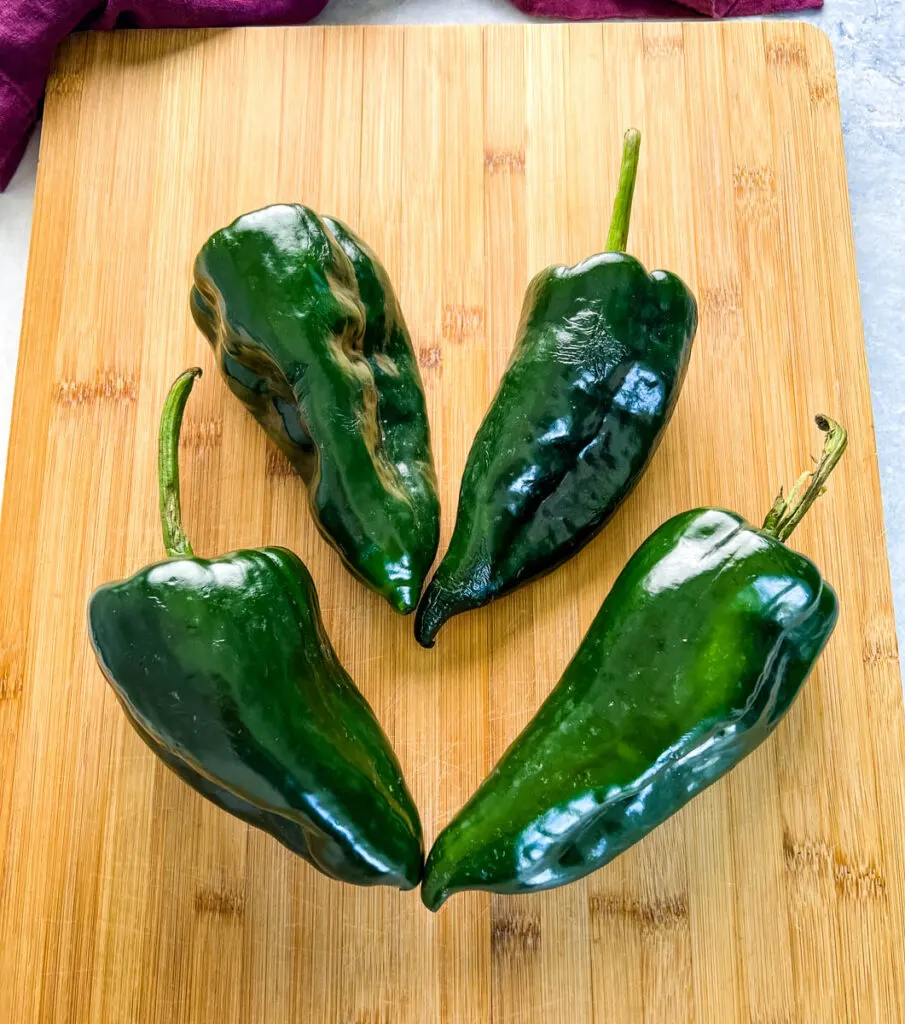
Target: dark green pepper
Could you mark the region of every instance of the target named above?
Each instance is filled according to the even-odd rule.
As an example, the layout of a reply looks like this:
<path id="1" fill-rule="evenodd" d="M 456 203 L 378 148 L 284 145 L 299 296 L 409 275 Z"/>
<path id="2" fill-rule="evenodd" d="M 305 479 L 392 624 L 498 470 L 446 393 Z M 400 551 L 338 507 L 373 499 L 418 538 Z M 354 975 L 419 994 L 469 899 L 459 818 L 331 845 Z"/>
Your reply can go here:
<path id="1" fill-rule="evenodd" d="M 837 596 L 812 562 L 783 544 L 819 492 L 846 445 L 845 430 L 821 416 L 817 422 L 828 434 L 824 456 L 812 474 L 804 476 L 787 501 L 781 494 L 760 530 L 733 513 L 709 507 L 680 514 L 662 525 L 636 552 L 618 578 L 559 683 L 472 798 L 439 835 L 428 857 L 421 894 L 426 907 L 436 911 L 452 893 L 468 889 L 521 894 L 563 885 L 600 868 L 652 830 L 764 741 L 790 706 L 832 632 L 837 618 Z"/>
<path id="2" fill-rule="evenodd" d="M 191 303 L 194 319 L 213 347 L 224 378 L 307 483 L 311 511 L 321 534 L 339 553 L 349 570 L 403 613 L 413 611 L 436 552 L 439 534 L 439 509 L 423 389 L 409 334 L 388 276 L 374 253 L 344 225 L 298 205 L 276 205 L 242 216 L 207 240 L 196 258 Z"/>
<path id="3" fill-rule="evenodd" d="M 177 459 L 178 437 L 185 403 L 199 370 L 191 370 L 177 379 L 166 402 L 160 433 L 161 518 L 168 560 L 145 568 L 129 579 L 99 587 L 89 601 L 89 632 L 98 661 L 132 725 L 154 752 L 189 785 L 225 810 L 266 831 L 329 877 L 359 884 L 413 888 L 419 882 L 424 854 L 420 821 L 397 760 L 372 711 L 336 657 L 321 621 L 315 587 L 304 565 L 292 552 L 278 547 L 238 551 L 210 560 L 195 557 L 181 526 Z"/>
<path id="4" fill-rule="evenodd" d="M 675 405 L 688 362 L 698 319 L 694 297 L 678 277 L 661 270 L 649 274 L 635 258 L 624 254 L 637 167 L 639 134 L 627 132 L 621 176 L 606 251 L 572 267 L 554 266 L 539 273 L 528 286 L 512 359 L 469 453 L 460 490 L 457 518 L 450 544 L 417 610 L 415 630 L 418 641 L 429 648 L 442 624 L 454 615 L 483 605 L 556 568 L 589 542 L 600 530 L 640 478 L 654 452 Z"/>

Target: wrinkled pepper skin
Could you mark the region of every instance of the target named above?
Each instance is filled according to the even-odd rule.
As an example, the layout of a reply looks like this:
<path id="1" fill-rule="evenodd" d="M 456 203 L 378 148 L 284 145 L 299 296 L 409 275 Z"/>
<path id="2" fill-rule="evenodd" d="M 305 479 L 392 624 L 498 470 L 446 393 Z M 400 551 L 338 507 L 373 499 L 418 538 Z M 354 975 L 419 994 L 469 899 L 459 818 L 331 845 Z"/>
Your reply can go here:
<path id="1" fill-rule="evenodd" d="M 607 250 L 572 266 L 551 266 L 537 275 L 527 289 L 512 358 L 469 452 L 461 485 L 456 520 L 450 544 L 423 597 L 416 615 L 415 635 L 421 645 L 431 647 L 440 628 L 451 616 L 480 607 L 557 568 L 589 542 L 604 526 L 641 477 L 655 451 L 676 404 L 688 363 L 698 320 L 695 298 L 679 277 L 660 269 L 649 274 L 639 261 L 624 252 L 637 163 L 638 133 L 629 131 Z"/>
<path id="2" fill-rule="evenodd" d="M 174 772 L 215 804 L 268 833 L 329 877 L 361 885 L 387 885 L 410 890 L 420 880 L 423 856 L 420 821 L 397 760 L 372 711 L 336 657 L 322 626 L 315 587 L 301 560 L 283 548 L 237 551 L 215 559 L 176 558 L 145 568 L 129 579 L 100 587 L 89 604 L 90 638 L 102 669 L 135 730 Z"/>
<path id="3" fill-rule="evenodd" d="M 457 516 L 450 545 L 427 589 L 416 617 L 416 636 L 423 646 L 432 646 L 438 629 L 451 615 L 477 608 L 558 567 L 590 541 L 602 528 L 644 473 L 673 411 L 686 370 L 697 323 L 696 301 L 676 276 L 659 270 L 649 274 L 635 258 L 621 253 L 603 253 L 573 267 L 554 267 L 541 272 L 528 287 L 514 354 L 469 453 L 460 490 Z"/>
<path id="4" fill-rule="evenodd" d="M 299 205 L 276 205 L 242 216 L 209 238 L 196 258 L 190 304 L 195 321 L 211 343 L 224 378 L 306 482 L 313 518 L 323 536 L 338 552 L 349 570 L 401 613 L 413 611 L 436 552 L 439 534 L 439 511 L 424 394 L 408 331 L 388 276 L 374 253 L 347 227 Z"/>
<path id="5" fill-rule="evenodd" d="M 623 570 L 558 685 L 465 807 L 440 834 L 427 860 L 421 898 L 434 911 L 453 893 L 471 888 L 502 893 L 526 893 L 563 885 L 600 868 L 655 828 L 764 741 L 790 706 L 836 625 L 837 598 L 812 562 L 732 512 L 709 508 L 686 512 L 666 522 L 639 549 Z"/>

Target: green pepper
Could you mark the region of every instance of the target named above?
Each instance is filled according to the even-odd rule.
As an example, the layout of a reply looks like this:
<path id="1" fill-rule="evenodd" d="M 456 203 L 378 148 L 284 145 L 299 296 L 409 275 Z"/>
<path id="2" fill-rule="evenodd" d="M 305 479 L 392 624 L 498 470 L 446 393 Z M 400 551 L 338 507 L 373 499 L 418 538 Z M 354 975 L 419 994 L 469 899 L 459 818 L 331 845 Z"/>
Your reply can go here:
<path id="1" fill-rule="evenodd" d="M 696 509 L 671 518 L 648 538 L 623 569 L 561 680 L 471 799 L 439 835 L 428 857 L 422 891 L 424 905 L 436 911 L 452 893 L 468 889 L 521 894 L 564 885 L 600 868 L 651 831 L 763 742 L 787 711 L 830 636 L 837 618 L 837 598 L 814 564 L 784 543 L 818 494 L 846 444 L 845 430 L 823 416 L 817 424 L 828 433 L 824 455 L 812 474 L 805 474 L 787 501 L 781 494 L 760 530 L 735 513 L 715 508 Z"/>
<path id="2" fill-rule="evenodd" d="M 606 250 L 572 267 L 554 266 L 539 273 L 528 286 L 513 356 L 469 452 L 460 491 L 457 518 L 450 544 L 417 610 L 415 637 L 423 646 L 432 647 L 438 630 L 451 616 L 483 605 L 556 568 L 589 542 L 600 530 L 641 477 L 673 411 L 686 370 L 697 323 L 695 298 L 677 276 L 663 271 L 649 272 L 625 250 L 638 160 L 639 133 L 626 133 L 622 170 Z"/>
<path id="3" fill-rule="evenodd" d="M 179 430 L 187 397 L 200 370 L 189 370 L 177 379 L 165 404 L 160 433 L 161 520 L 168 560 L 145 568 L 129 579 L 99 587 L 89 601 L 89 634 L 99 663 L 134 729 L 175 773 L 213 803 L 272 835 L 327 876 L 358 884 L 413 888 L 419 880 L 424 856 L 420 821 L 397 760 L 372 711 L 337 658 L 322 625 L 315 587 L 303 563 L 290 551 L 275 547 L 238 551 L 210 560 L 195 557 L 181 526 L 177 455 Z"/>
<path id="4" fill-rule="evenodd" d="M 439 510 L 423 388 L 409 334 L 389 278 L 375 254 L 345 226 L 299 205 L 275 205 L 240 217 L 207 240 L 196 258 L 190 304 L 195 321 L 212 345 L 225 381 L 260 423 L 307 484 L 311 511 L 318 528 L 354 575 L 405 614 L 414 609 L 438 545 Z"/>

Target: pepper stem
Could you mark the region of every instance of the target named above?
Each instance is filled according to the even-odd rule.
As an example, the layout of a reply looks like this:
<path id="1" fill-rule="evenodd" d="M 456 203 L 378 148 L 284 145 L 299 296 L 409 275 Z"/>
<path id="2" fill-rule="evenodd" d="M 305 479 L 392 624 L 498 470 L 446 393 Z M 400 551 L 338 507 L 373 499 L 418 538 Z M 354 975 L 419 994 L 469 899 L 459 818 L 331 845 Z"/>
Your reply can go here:
<path id="1" fill-rule="evenodd" d="M 640 142 L 640 132 L 636 129 L 629 129 L 624 136 L 622 160 L 619 179 L 606 246 L 606 252 L 624 252 L 627 244 L 631 212 L 638 167 Z"/>
<path id="2" fill-rule="evenodd" d="M 827 435 L 821 456 L 813 470 L 802 475 L 796 482 L 787 499 L 781 490 L 763 524 L 762 531 L 783 542 L 788 538 L 804 517 L 813 503 L 825 490 L 825 483 L 846 449 L 848 437 L 847 432 L 841 425 L 825 415 L 820 414 L 815 417 L 816 426 Z"/>
<path id="3" fill-rule="evenodd" d="M 183 529 L 181 512 L 178 453 L 180 432 L 186 403 L 195 381 L 203 373 L 197 366 L 182 373 L 173 384 L 165 401 L 160 421 L 158 451 L 159 497 L 160 514 L 164 546 L 169 557 L 193 557 L 194 552 Z"/>

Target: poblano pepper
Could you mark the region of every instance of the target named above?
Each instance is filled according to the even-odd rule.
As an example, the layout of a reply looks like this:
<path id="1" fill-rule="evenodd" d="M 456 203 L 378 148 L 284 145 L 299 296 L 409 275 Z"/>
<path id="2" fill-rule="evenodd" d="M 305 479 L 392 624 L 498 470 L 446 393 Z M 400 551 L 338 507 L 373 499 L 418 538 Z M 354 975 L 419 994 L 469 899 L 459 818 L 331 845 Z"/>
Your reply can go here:
<path id="1" fill-rule="evenodd" d="M 389 885 L 408 890 L 419 883 L 423 859 L 421 824 L 398 762 L 371 709 L 338 660 L 322 625 L 314 584 L 304 565 L 291 551 L 275 547 L 238 551 L 210 560 L 195 557 L 181 527 L 177 457 L 178 436 L 185 403 L 199 369 L 178 378 L 165 404 L 160 433 L 161 518 L 168 560 L 145 568 L 129 579 L 99 587 L 89 601 L 89 632 L 100 665 L 135 730 L 175 773 L 213 803 L 268 833 L 329 877 L 363 885 Z"/>
<path id="2" fill-rule="evenodd" d="M 460 490 L 457 517 L 450 545 L 426 591 L 416 614 L 415 631 L 420 644 L 431 647 L 440 628 L 451 616 L 483 605 L 556 568 L 591 541 L 642 476 L 673 410 L 686 370 L 697 323 L 695 298 L 679 278 L 665 271 L 649 272 L 625 250 L 638 160 L 639 134 L 633 130 L 626 134 L 622 168 L 606 250 L 572 267 L 554 266 L 539 273 L 528 286 L 512 359 L 470 450 Z"/>
<path id="3" fill-rule="evenodd" d="M 344 225 L 299 205 L 275 205 L 243 216 L 214 234 L 204 245 L 196 258 L 191 303 L 194 319 L 211 344 L 228 385 L 253 414 L 307 484 L 313 521 L 353 574 L 404 614 L 414 609 L 438 545 L 439 509 L 423 389 L 409 334 L 389 278 L 375 254 Z"/>
<path id="4" fill-rule="evenodd" d="M 696 509 L 671 518 L 646 540 L 623 569 L 560 682 L 468 803 L 441 832 L 428 856 L 422 890 L 423 903 L 434 911 L 452 894 L 467 888 L 521 894 L 563 885 L 598 869 L 646 835 L 763 742 L 789 708 L 833 630 L 837 617 L 837 597 L 811 560 L 789 549 L 784 542 L 815 499 L 846 445 L 845 430 L 822 416 L 816 421 L 828 434 L 824 455 L 812 474 L 805 474 L 787 501 L 782 494 L 759 530 L 734 513 L 715 508 Z"/>

